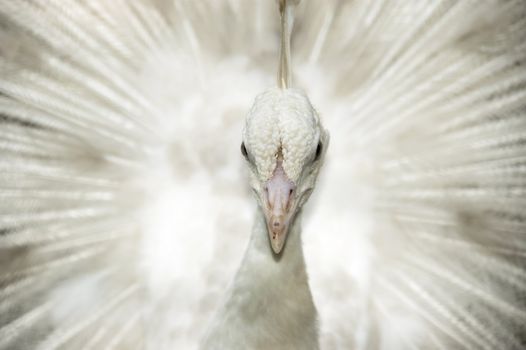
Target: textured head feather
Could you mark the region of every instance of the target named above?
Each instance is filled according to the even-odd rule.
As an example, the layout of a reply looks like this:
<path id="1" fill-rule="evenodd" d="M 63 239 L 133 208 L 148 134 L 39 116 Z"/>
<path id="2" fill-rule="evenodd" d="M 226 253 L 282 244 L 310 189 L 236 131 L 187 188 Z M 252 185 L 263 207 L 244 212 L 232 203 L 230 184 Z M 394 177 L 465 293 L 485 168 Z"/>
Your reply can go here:
<path id="1" fill-rule="evenodd" d="M 298 89 L 282 89 L 275 88 L 266 91 L 257 96 L 256 100 L 247 117 L 243 136 L 246 146 L 250 151 L 258 171 L 260 181 L 265 181 L 270 178 L 275 168 L 278 151 L 282 150 L 283 160 L 283 167 L 288 177 L 295 182 L 299 178 L 305 161 L 316 147 L 319 137 L 319 118 L 304 92 Z"/>

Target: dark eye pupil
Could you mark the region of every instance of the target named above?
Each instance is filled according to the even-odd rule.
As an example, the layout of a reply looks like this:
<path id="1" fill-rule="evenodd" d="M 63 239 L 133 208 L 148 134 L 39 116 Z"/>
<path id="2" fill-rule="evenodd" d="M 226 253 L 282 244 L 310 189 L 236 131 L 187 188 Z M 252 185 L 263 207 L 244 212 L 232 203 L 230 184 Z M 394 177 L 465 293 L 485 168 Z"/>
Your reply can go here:
<path id="1" fill-rule="evenodd" d="M 248 154 L 246 148 L 244 144 L 244 141 L 241 145 L 241 151 L 242 155 L 246 158 L 248 157 Z"/>
<path id="2" fill-rule="evenodd" d="M 322 145 L 320 141 L 317 146 L 315 156 L 315 160 L 318 160 L 321 155 L 322 149 Z"/>

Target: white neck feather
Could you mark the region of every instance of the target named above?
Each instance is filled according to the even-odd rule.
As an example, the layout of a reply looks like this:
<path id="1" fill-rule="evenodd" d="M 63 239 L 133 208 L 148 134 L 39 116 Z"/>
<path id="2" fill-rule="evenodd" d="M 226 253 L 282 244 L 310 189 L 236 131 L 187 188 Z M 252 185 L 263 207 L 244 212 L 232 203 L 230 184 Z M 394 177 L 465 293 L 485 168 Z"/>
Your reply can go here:
<path id="1" fill-rule="evenodd" d="M 258 210 L 249 245 L 230 291 L 227 301 L 216 316 L 203 343 L 203 348 L 210 349 L 318 349 L 318 342 L 316 318 L 316 310 L 312 300 L 302 249 L 300 213 L 290 227 L 286 245 L 278 257 L 273 253 L 269 244 L 267 231 L 263 214 Z"/>

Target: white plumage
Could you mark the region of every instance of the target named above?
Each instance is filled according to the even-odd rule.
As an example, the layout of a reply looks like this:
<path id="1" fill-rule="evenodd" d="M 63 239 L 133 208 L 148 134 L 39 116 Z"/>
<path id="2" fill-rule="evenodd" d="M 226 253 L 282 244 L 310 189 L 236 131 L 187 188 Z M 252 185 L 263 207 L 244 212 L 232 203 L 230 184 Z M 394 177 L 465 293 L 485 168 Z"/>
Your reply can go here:
<path id="1" fill-rule="evenodd" d="M 195 349 L 229 288 L 247 247 L 256 206 L 250 194 L 249 175 L 239 151 L 244 119 L 256 94 L 275 84 L 280 18 L 274 1 L 148 1 L 0 0 L 0 349 L 91 349 L 110 348 Z M 523 0 L 481 1 L 333 1 L 303 0 L 298 7 L 292 48 L 294 86 L 304 89 L 332 137 L 313 197 L 304 209 L 302 238 L 305 263 L 319 324 L 319 342 L 322 349 L 523 349 L 526 343 L 526 194 L 526 69 L 526 6 Z M 254 289 L 261 280 L 256 276 L 243 282 Z"/>

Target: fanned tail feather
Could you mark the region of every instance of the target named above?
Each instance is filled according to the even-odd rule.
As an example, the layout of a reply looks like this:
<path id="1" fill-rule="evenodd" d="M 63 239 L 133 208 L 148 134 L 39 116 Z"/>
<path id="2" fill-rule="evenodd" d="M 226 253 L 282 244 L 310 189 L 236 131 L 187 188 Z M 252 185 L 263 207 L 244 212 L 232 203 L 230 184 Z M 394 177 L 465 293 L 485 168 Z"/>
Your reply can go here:
<path id="1" fill-rule="evenodd" d="M 238 151 L 243 118 L 257 92 L 274 85 L 280 26 L 276 3 L 265 1 L 222 1 L 205 4 L 193 1 L 18 1 L 0 0 L 0 319 L 0 349 L 194 348 L 240 261 L 253 211 Z M 294 85 L 306 89 L 332 136 L 326 166 L 306 214 L 304 241 L 313 294 L 320 316 L 321 346 L 325 349 L 523 349 L 526 345 L 526 11 L 525 1 L 324 1 L 304 0 L 297 8 L 293 41 Z"/>

